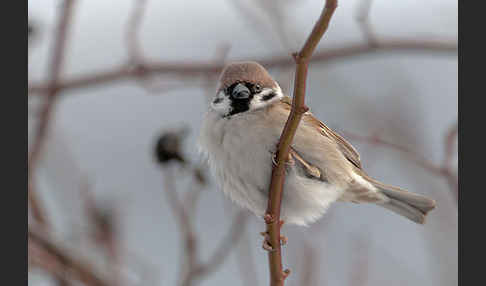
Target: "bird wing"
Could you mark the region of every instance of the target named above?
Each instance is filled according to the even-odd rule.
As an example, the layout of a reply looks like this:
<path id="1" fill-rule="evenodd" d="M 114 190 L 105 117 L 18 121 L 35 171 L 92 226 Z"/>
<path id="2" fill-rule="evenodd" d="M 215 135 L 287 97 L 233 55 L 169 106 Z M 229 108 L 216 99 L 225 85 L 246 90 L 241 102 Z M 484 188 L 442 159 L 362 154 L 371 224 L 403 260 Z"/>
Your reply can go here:
<path id="1" fill-rule="evenodd" d="M 308 124 L 318 129 L 319 133 L 334 141 L 338 145 L 339 149 L 347 159 L 349 161 L 356 167 L 359 169 L 362 169 L 362 167 L 359 154 L 353 146 L 349 143 L 341 136 L 328 127 L 322 122 L 315 117 L 313 115 L 309 110 L 303 116 L 302 120 Z M 286 103 L 282 106 L 287 109 L 291 110 L 291 103 L 292 101 L 290 97 L 284 96 L 281 100 L 282 103 Z"/>

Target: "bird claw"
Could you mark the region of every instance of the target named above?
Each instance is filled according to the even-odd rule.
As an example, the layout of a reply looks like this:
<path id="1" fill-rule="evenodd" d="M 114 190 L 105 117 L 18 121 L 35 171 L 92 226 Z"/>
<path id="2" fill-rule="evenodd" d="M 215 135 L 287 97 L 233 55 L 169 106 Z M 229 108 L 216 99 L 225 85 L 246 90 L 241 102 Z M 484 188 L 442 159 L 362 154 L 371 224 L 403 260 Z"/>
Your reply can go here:
<path id="1" fill-rule="evenodd" d="M 273 252 L 277 250 L 273 248 L 266 239 L 265 239 L 262 245 L 262 248 L 267 251 L 269 252 Z"/>
<path id="2" fill-rule="evenodd" d="M 260 235 L 264 236 L 264 240 L 262 244 L 262 248 L 270 252 L 276 251 L 275 250 L 271 245 L 269 241 L 269 236 L 268 232 L 260 232 Z M 288 243 L 288 238 L 285 236 L 281 235 L 280 238 L 280 245 L 282 245 L 282 246 Z"/>
<path id="3" fill-rule="evenodd" d="M 274 217 L 270 214 L 268 213 L 264 215 L 264 219 L 266 223 L 266 224 L 270 224 L 274 222 Z"/>
<path id="4" fill-rule="evenodd" d="M 287 161 L 285 163 L 290 166 L 294 165 L 295 164 L 295 160 L 293 158 L 291 153 L 289 153 L 288 156 Z"/>
<path id="5" fill-rule="evenodd" d="M 276 250 L 271 245 L 269 241 L 269 236 L 268 232 L 260 232 L 260 235 L 264 236 L 264 239 L 262 244 L 262 248 L 265 250 L 269 252 L 272 252 Z"/>
<path id="6" fill-rule="evenodd" d="M 275 153 L 273 153 L 272 156 L 272 161 L 274 166 L 278 166 L 276 165 L 278 164 L 276 158 L 277 154 Z"/>
<path id="7" fill-rule="evenodd" d="M 295 164 L 295 161 L 290 153 L 289 152 L 288 157 L 285 163 L 286 165 L 290 165 L 290 166 Z M 272 156 L 272 161 L 274 166 L 276 166 L 278 165 L 277 158 L 277 153 L 273 153 Z"/>

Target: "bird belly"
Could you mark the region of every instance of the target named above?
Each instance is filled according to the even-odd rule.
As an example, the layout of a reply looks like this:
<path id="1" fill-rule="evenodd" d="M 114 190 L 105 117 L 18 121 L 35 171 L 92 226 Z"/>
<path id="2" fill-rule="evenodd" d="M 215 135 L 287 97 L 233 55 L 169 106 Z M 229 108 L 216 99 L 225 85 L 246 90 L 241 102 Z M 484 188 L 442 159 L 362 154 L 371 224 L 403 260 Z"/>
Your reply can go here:
<path id="1" fill-rule="evenodd" d="M 213 118 L 212 123 L 208 123 L 210 128 L 203 130 L 202 147 L 206 151 L 212 171 L 222 187 L 223 191 L 233 201 L 239 205 L 250 210 L 257 216 L 262 217 L 266 211 L 272 168 L 272 157 L 278 141 L 280 130 L 273 131 L 267 128 L 260 127 L 256 124 L 251 123 L 248 118 L 222 119 Z M 297 171 L 298 165 L 288 166 L 285 182 L 281 208 L 281 218 L 290 224 L 306 225 L 315 221 L 323 215 L 330 204 L 338 199 L 343 192 L 341 188 L 325 182 L 303 176 Z"/>
<path id="2" fill-rule="evenodd" d="M 345 190 L 342 186 L 337 185 L 300 175 L 294 167 L 287 172 L 284 187 L 284 193 L 282 198 L 281 217 L 286 223 L 306 226 L 314 222 L 323 216 L 330 204 L 338 200 Z"/>

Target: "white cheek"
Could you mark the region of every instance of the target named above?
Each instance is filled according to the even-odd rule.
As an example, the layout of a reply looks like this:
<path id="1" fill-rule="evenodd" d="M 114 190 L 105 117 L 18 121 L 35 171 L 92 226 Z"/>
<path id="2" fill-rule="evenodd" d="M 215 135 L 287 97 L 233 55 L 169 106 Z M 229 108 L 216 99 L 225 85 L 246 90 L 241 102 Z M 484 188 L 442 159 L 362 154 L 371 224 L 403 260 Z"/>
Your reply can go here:
<path id="1" fill-rule="evenodd" d="M 268 105 L 269 103 L 269 101 L 264 101 L 259 97 L 253 99 L 250 104 L 250 110 L 254 110 L 262 108 Z"/>
<path id="2" fill-rule="evenodd" d="M 282 91 L 281 91 L 280 87 L 275 88 L 277 89 L 265 89 L 259 94 L 254 97 L 250 104 L 250 110 L 254 110 L 262 108 L 271 104 L 283 97 Z M 262 99 L 264 96 L 273 92 L 277 93 L 276 94 L 276 96 L 266 101 Z"/>
<path id="3" fill-rule="evenodd" d="M 211 103 L 211 108 L 217 112 L 222 115 L 226 115 L 230 112 L 232 108 L 231 106 L 231 102 L 228 97 L 224 96 L 222 97 L 217 97 L 215 98 L 220 100 L 218 101 L 220 102 L 214 103 L 214 99 Z"/>

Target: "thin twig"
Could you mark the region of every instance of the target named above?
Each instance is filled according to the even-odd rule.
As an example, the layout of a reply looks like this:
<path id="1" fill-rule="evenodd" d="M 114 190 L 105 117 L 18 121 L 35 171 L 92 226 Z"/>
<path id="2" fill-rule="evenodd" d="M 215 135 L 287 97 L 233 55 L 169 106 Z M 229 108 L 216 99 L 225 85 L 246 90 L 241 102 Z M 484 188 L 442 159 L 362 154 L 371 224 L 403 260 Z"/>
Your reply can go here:
<path id="1" fill-rule="evenodd" d="M 69 28 L 73 6 L 74 6 L 74 0 L 65 0 L 63 6 L 57 27 L 57 32 L 53 50 L 50 61 L 49 70 L 49 80 L 46 91 L 46 99 L 39 116 L 34 141 L 33 139 L 32 148 L 28 160 L 28 196 L 33 215 L 37 219 L 39 223 L 46 225 L 47 221 L 44 212 L 41 207 L 34 188 L 34 172 L 39 160 L 51 117 L 59 90 L 59 79 L 64 58 L 67 34 Z"/>
<path id="2" fill-rule="evenodd" d="M 447 180 L 456 199 L 458 202 L 459 196 L 458 175 L 454 170 L 453 159 L 457 153 L 455 150 L 455 143 L 457 139 L 458 131 L 458 123 L 454 123 L 449 129 L 445 137 L 444 159 L 442 164 L 443 168 L 443 175 Z"/>
<path id="3" fill-rule="evenodd" d="M 85 182 L 82 189 L 82 194 L 84 197 L 85 210 L 86 210 L 88 222 L 93 226 L 93 240 L 105 250 L 111 266 L 113 270 L 112 284 L 116 285 L 120 285 L 121 277 L 120 268 L 120 253 L 119 240 L 117 236 L 116 225 L 116 217 L 114 209 L 106 206 L 102 207 L 97 204 L 91 191 L 91 187 L 89 183 Z"/>
<path id="4" fill-rule="evenodd" d="M 182 235 L 184 244 L 182 248 L 184 251 L 184 258 L 180 272 L 179 277 L 186 277 L 190 274 L 197 264 L 196 249 L 196 245 L 197 241 L 192 228 L 192 222 L 189 215 L 188 215 L 184 206 L 179 199 L 177 195 L 174 183 L 174 176 L 170 169 L 171 166 L 164 168 L 164 191 L 170 208 L 175 217 L 178 226 Z M 182 278 L 182 285 L 190 285 L 190 283 L 186 282 L 187 278 Z M 187 269 L 183 269 L 185 265 Z"/>
<path id="5" fill-rule="evenodd" d="M 48 239 L 47 236 L 38 231 L 35 231 L 29 227 L 28 237 L 30 248 L 32 250 L 36 248 L 41 250 L 47 257 L 42 258 L 37 251 L 30 251 L 28 255 L 35 255 L 31 259 L 36 260 L 38 265 L 44 265 L 46 270 L 52 273 L 56 276 L 63 275 L 66 271 L 66 270 L 80 281 L 87 285 L 96 286 L 106 286 L 111 285 L 100 277 L 95 272 L 87 263 L 82 262 L 70 255 L 60 248 L 53 242 Z"/>
<path id="6" fill-rule="evenodd" d="M 143 62 L 142 53 L 142 49 L 138 39 L 138 35 L 144 15 L 146 11 L 147 4 L 147 0 L 135 0 L 135 6 L 133 10 L 132 9 L 132 14 L 127 24 L 126 34 L 125 38 L 129 56 L 129 63 L 136 65 L 139 63 Z"/>
<path id="7" fill-rule="evenodd" d="M 95 86 L 136 79 L 141 76 L 160 75 L 171 75 L 183 78 L 189 78 L 193 79 L 196 77 L 205 78 L 210 74 L 219 74 L 224 65 L 213 61 L 199 62 L 186 62 L 182 61 L 166 62 L 159 62 L 151 61 L 144 63 L 142 68 L 134 68 L 130 65 L 122 65 L 109 70 L 101 71 L 95 71 L 59 82 L 56 90 L 63 91 L 73 90 L 83 88 L 91 88 Z M 387 52 L 430 52 L 450 54 L 451 53 L 457 53 L 457 44 L 455 40 L 437 40 L 410 38 L 388 38 L 379 40 L 379 44 L 375 46 L 371 46 L 367 43 L 363 43 L 347 44 L 339 47 L 326 49 L 315 53 L 310 62 L 317 63 L 327 63 L 338 60 L 351 59 L 361 56 L 370 55 Z M 286 56 L 275 57 L 258 59 L 257 61 L 267 68 L 289 68 L 295 63 Z M 29 94 L 35 95 L 47 93 L 48 85 L 41 83 L 30 83 L 28 90 Z"/>
<path id="8" fill-rule="evenodd" d="M 361 29 L 368 44 L 373 47 L 378 45 L 378 40 L 369 20 L 369 17 L 372 4 L 373 0 L 362 0 L 358 9 L 357 16 L 356 14 L 356 19 L 359 24 Z"/>
<path id="9" fill-rule="evenodd" d="M 144 60 L 142 46 L 139 39 L 139 35 L 143 19 L 147 9 L 147 0 L 134 0 L 134 7 L 127 23 L 126 33 L 125 37 L 128 54 L 128 66 L 135 70 L 140 71 L 136 79 L 135 83 L 151 94 L 157 94 L 164 93 L 178 87 L 185 87 L 185 84 L 175 84 L 167 85 L 166 83 L 160 84 L 151 83 L 151 78 L 144 77 L 147 75 L 143 72 L 145 59 Z"/>
<path id="10" fill-rule="evenodd" d="M 182 203 L 178 198 L 174 182 L 174 177 L 168 165 L 164 170 L 165 191 L 169 205 L 173 213 L 176 218 L 178 227 L 180 228 L 184 243 L 183 249 L 184 251 L 184 259 L 182 265 L 187 268 L 182 267 L 180 275 L 181 285 L 186 286 L 193 285 L 194 281 L 208 275 L 222 265 L 229 254 L 236 246 L 240 239 L 246 227 L 247 219 L 247 215 L 242 211 L 235 215 L 230 229 L 228 233 L 218 245 L 215 251 L 206 262 L 200 262 L 199 256 L 198 239 L 193 225 L 195 216 L 191 214 L 195 211 L 187 207 L 195 207 L 198 196 L 193 197 L 194 201 L 187 201 L 187 205 Z"/>
<path id="11" fill-rule="evenodd" d="M 206 275 L 212 272 L 220 266 L 228 256 L 231 251 L 235 248 L 242 236 L 242 234 L 245 229 L 248 219 L 248 214 L 244 211 L 239 211 L 235 216 L 232 222 L 231 227 L 227 234 L 218 245 L 215 251 L 209 259 L 203 264 L 198 267 L 196 271 L 199 276 Z"/>
<path id="12" fill-rule="evenodd" d="M 29 269 L 32 267 L 37 267 L 52 275 L 57 281 L 57 284 L 63 286 L 70 285 L 71 282 L 66 272 L 66 268 L 63 264 L 50 254 L 36 244 L 29 240 L 28 243 L 28 251 Z"/>
<path id="13" fill-rule="evenodd" d="M 327 29 L 330 20 L 337 6 L 337 0 L 327 0 L 320 17 L 306 41 L 303 47 L 299 52 L 294 54 L 294 59 L 297 65 L 296 69 L 294 89 L 294 96 L 291 111 L 279 141 L 276 155 L 277 163 L 273 168 L 270 186 L 268 203 L 265 218 L 269 242 L 273 249 L 268 253 L 270 273 L 270 285 L 275 286 L 280 285 L 284 285 L 284 281 L 290 271 L 282 271 L 282 262 L 280 242 L 280 215 L 281 201 L 285 176 L 285 163 L 289 153 L 290 145 L 293 139 L 302 116 L 309 109 L 305 104 L 305 92 L 308 64 L 314 50 Z"/>

